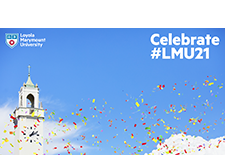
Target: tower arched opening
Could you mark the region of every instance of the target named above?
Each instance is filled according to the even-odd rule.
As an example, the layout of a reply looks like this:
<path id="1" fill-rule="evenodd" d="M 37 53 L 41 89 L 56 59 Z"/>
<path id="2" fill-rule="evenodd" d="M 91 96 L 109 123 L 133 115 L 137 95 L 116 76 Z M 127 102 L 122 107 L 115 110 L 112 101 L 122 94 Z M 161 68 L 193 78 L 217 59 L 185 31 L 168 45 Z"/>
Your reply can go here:
<path id="1" fill-rule="evenodd" d="M 27 107 L 35 108 L 34 107 L 34 96 L 31 94 L 30 93 L 27 97 Z"/>

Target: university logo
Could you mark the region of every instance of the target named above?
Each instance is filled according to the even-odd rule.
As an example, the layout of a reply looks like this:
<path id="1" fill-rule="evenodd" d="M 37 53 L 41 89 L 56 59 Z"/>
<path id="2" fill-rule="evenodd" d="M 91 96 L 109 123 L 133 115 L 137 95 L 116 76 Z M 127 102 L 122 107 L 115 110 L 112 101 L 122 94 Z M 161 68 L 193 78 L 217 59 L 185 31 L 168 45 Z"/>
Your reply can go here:
<path id="1" fill-rule="evenodd" d="M 6 33 L 5 36 L 5 41 L 8 46 L 12 49 L 13 48 L 17 45 L 19 41 L 19 37 L 18 33 Z"/>

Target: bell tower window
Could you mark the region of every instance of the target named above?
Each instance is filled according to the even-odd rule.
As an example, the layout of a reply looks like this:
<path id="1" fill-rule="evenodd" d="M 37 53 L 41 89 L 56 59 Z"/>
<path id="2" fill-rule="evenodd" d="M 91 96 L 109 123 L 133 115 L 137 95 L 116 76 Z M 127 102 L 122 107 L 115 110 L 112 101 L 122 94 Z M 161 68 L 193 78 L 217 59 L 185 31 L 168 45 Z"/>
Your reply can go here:
<path id="1" fill-rule="evenodd" d="M 34 96 L 31 94 L 30 93 L 27 97 L 27 107 L 34 108 Z"/>

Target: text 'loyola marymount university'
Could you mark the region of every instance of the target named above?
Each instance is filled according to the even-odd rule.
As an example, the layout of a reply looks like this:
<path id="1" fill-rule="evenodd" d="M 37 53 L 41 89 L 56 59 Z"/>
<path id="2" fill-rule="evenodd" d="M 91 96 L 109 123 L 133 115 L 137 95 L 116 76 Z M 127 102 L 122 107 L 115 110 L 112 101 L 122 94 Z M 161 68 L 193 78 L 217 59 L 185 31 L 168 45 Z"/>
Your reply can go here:
<path id="1" fill-rule="evenodd" d="M 24 34 L 20 33 L 20 46 L 23 47 L 42 47 L 44 43 L 45 41 L 46 43 L 46 38 L 37 38 L 36 39 L 35 34 L 32 33 L 28 34 Z"/>

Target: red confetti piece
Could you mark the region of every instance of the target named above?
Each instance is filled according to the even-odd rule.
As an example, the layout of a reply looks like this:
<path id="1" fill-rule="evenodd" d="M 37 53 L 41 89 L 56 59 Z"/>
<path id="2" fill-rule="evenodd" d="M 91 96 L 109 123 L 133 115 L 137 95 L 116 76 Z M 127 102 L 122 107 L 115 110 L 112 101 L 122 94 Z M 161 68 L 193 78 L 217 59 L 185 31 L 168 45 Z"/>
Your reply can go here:
<path id="1" fill-rule="evenodd" d="M 134 124 L 134 127 L 138 126 L 136 125 L 138 124 Z"/>
<path id="2" fill-rule="evenodd" d="M 159 89 L 161 90 L 161 85 L 159 85 Z"/>
<path id="3" fill-rule="evenodd" d="M 203 119 L 201 119 L 197 121 L 199 122 L 200 124 L 202 120 Z"/>
<path id="4" fill-rule="evenodd" d="M 17 119 L 11 115 L 10 118 L 13 119 Z"/>

